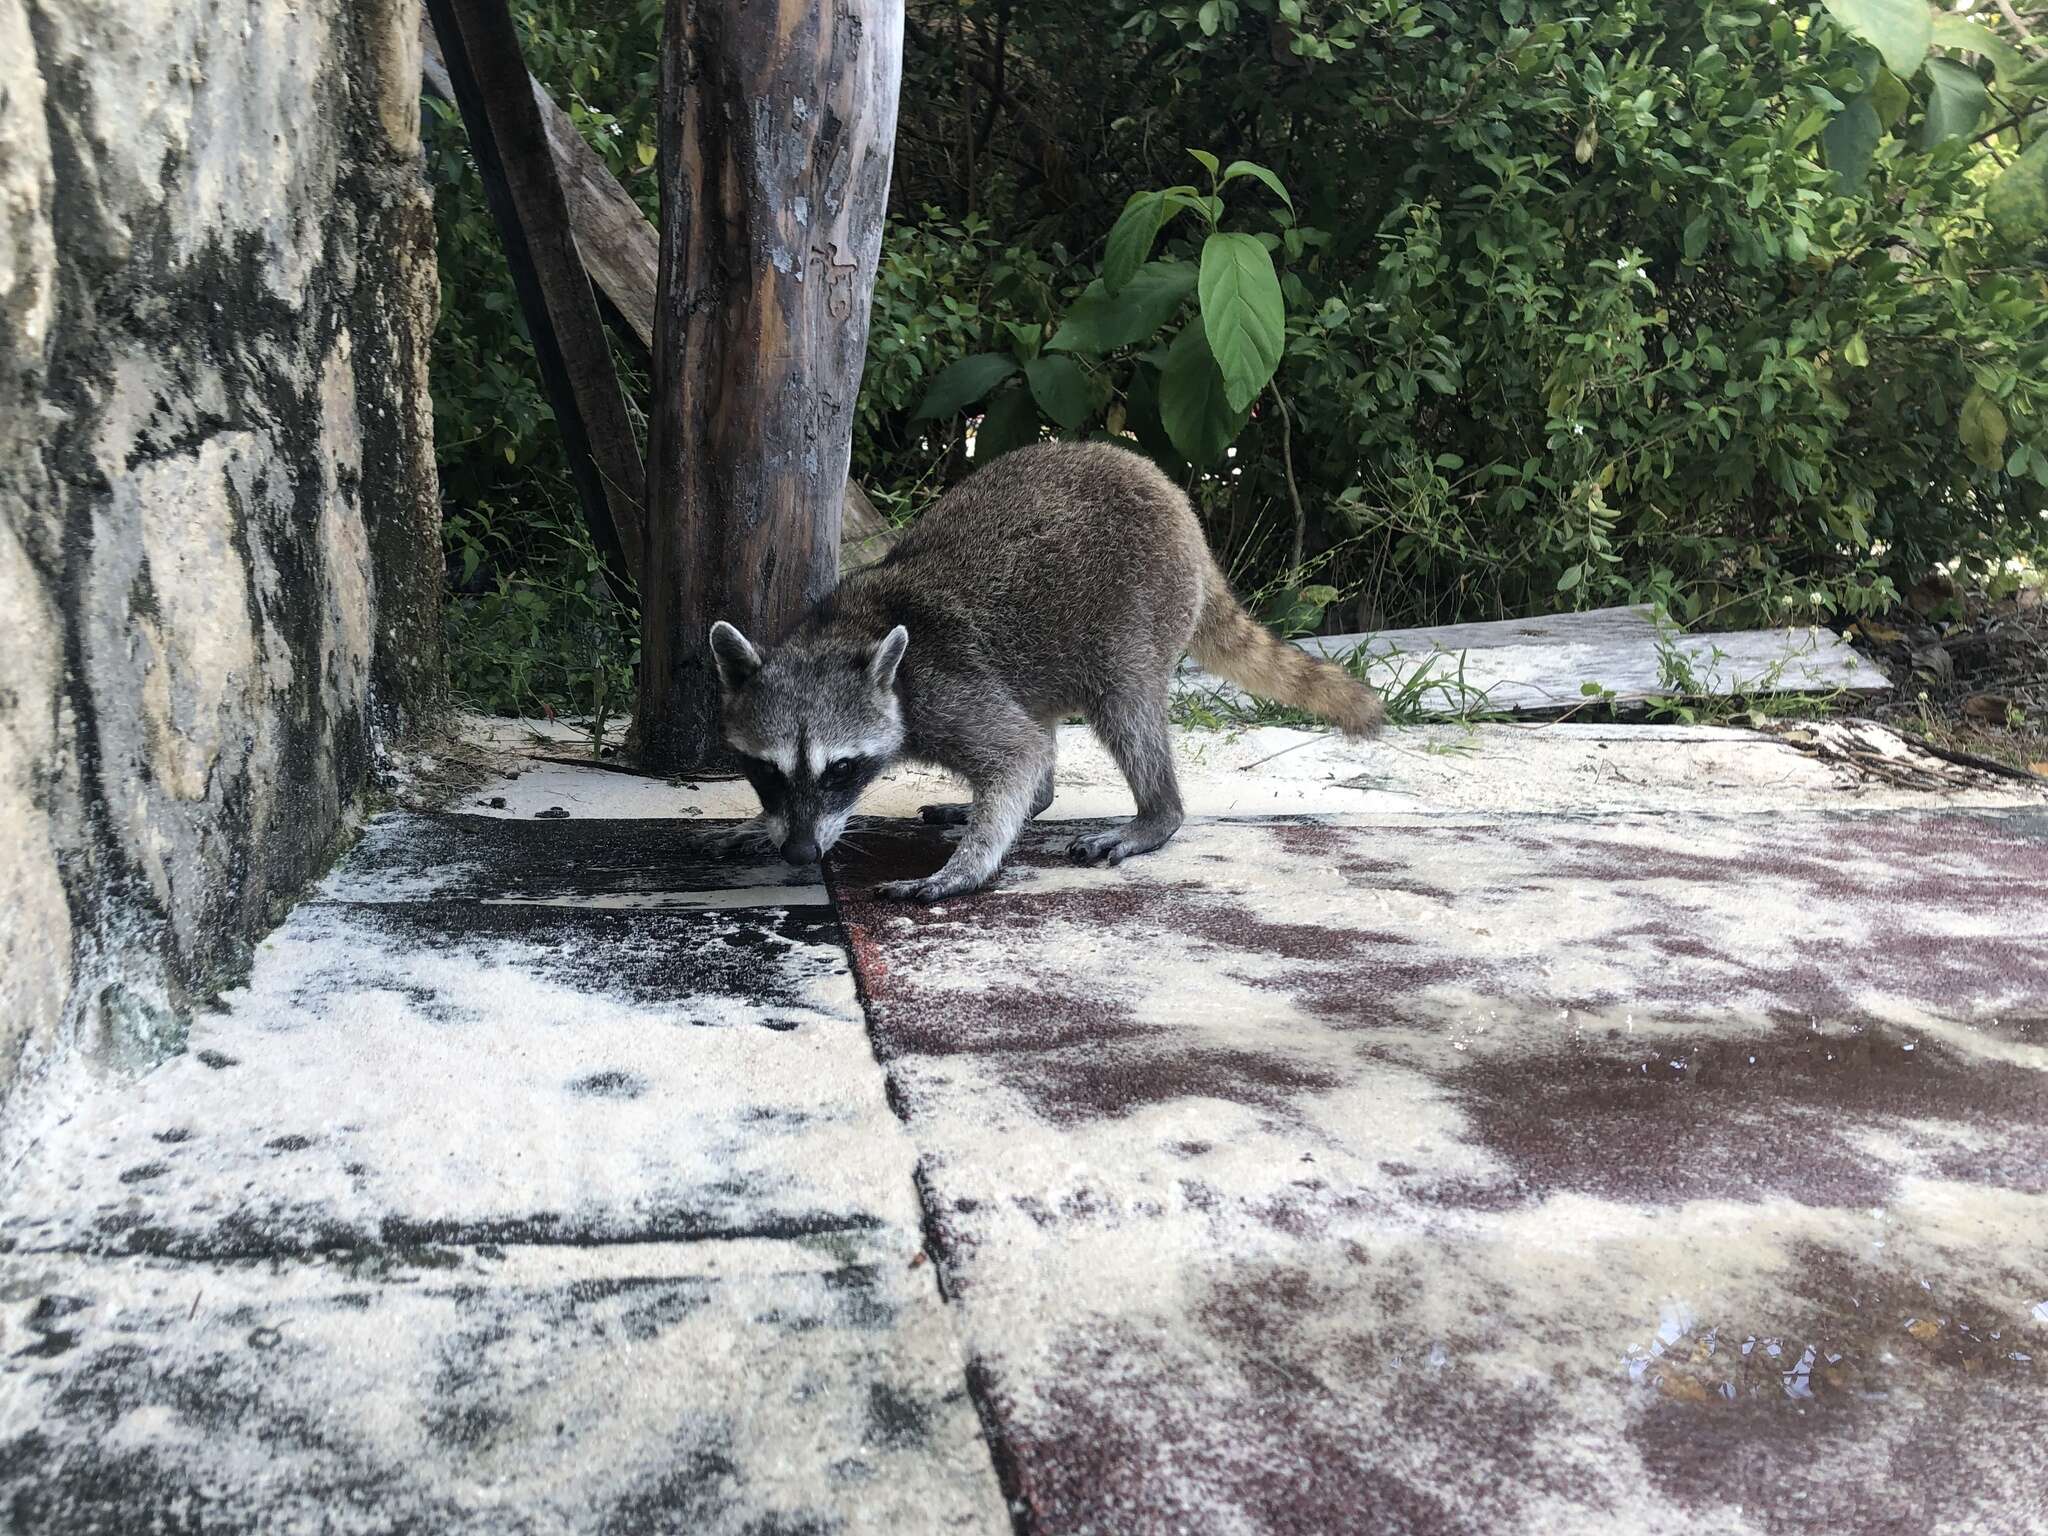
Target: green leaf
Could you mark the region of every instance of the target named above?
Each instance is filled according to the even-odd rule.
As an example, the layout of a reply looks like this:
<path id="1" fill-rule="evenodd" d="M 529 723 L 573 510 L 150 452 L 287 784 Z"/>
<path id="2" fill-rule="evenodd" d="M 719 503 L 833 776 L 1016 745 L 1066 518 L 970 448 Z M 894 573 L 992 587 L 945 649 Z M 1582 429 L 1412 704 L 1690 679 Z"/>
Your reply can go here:
<path id="1" fill-rule="evenodd" d="M 1213 178 L 1216 174 L 1220 163 L 1216 156 L 1206 151 L 1198 149 L 1190 149 L 1188 152 L 1192 158 L 1196 159 Z"/>
<path id="2" fill-rule="evenodd" d="M 1953 60 L 1931 57 L 1926 64 L 1931 90 L 1920 135 L 1920 148 L 1929 150 L 1946 140 L 1967 135 L 1975 130 L 1988 103 L 1988 90 L 1973 69 Z"/>
<path id="3" fill-rule="evenodd" d="M 1844 345 L 1840 353 L 1844 363 L 1852 367 L 1860 368 L 1869 365 L 1869 352 L 1867 342 L 1863 332 L 1857 331 Z"/>
<path id="4" fill-rule="evenodd" d="M 1872 105 L 1883 128 L 1889 129 L 1901 119 L 1910 106 L 1911 93 L 1903 82 L 1888 69 L 1880 69 L 1870 92 Z"/>
<path id="5" fill-rule="evenodd" d="M 1198 284 L 1200 307 L 1209 349 L 1222 376 L 1231 410 L 1245 411 L 1276 372 L 1285 336 L 1285 305 L 1270 255 L 1252 235 L 1212 233 L 1204 243 Z"/>
<path id="6" fill-rule="evenodd" d="M 1687 223 L 1683 231 L 1682 245 L 1684 260 L 1697 261 L 1704 252 L 1710 233 L 1710 222 L 1708 214 L 1703 210 Z"/>
<path id="7" fill-rule="evenodd" d="M 1222 173 L 1221 182 L 1225 184 L 1234 179 L 1244 176 L 1250 176 L 1259 180 L 1277 195 L 1292 213 L 1294 209 L 1291 198 L 1275 173 L 1264 167 L 1242 159 L 1233 163 Z"/>
<path id="8" fill-rule="evenodd" d="M 2048 134 L 2043 134 L 1992 180 L 1984 195 L 1984 212 L 1999 234 L 2014 243 L 2029 243 L 2048 234 Z"/>
<path id="9" fill-rule="evenodd" d="M 1197 271 L 1192 264 L 1178 261 L 1157 261 L 1144 264 L 1113 299 L 1097 279 L 1071 306 L 1045 350 L 1085 352 L 1098 355 L 1146 341 L 1169 320 L 1196 285 Z"/>
<path id="10" fill-rule="evenodd" d="M 1848 32 L 1877 48 L 1892 71 L 1902 79 L 1917 73 L 1932 44 L 1932 13 L 1926 0 L 1824 0 L 1825 7 Z"/>
<path id="11" fill-rule="evenodd" d="M 1991 61 L 1998 81 L 2002 87 L 2010 86 L 2027 66 L 2027 58 L 2015 45 L 1982 23 L 1951 14 L 1941 13 L 1934 16 L 1932 23 L 1932 42 L 1938 47 L 1980 54 Z"/>
<path id="12" fill-rule="evenodd" d="M 1205 36 L 1214 36 L 1218 29 L 1220 20 L 1220 6 L 1217 0 L 1206 0 L 1199 9 L 1197 18 L 1199 27 Z"/>
<path id="13" fill-rule="evenodd" d="M 973 457 L 977 467 L 1009 451 L 1038 441 L 1040 434 L 1039 419 L 1030 392 L 1022 386 L 1011 386 L 1001 391 L 991 403 L 976 430 Z"/>
<path id="14" fill-rule="evenodd" d="M 1202 319 L 1198 314 L 1182 329 L 1170 349 L 1159 383 L 1159 410 L 1162 423 L 1176 450 L 1192 465 L 1205 468 L 1220 458 L 1247 418 L 1248 411 L 1231 407 L 1224 382 L 1206 339 Z"/>
<path id="15" fill-rule="evenodd" d="M 1585 568 L 1583 563 L 1566 568 L 1557 582 L 1556 591 L 1562 593 L 1571 591 L 1579 585 L 1585 574 Z"/>
<path id="16" fill-rule="evenodd" d="M 1339 589 L 1326 585 L 1311 585 L 1298 588 L 1286 587 L 1273 594 L 1259 609 L 1258 616 L 1261 622 L 1275 628 L 1287 638 L 1312 633 L 1322 620 L 1325 610 L 1339 599 Z"/>
<path id="17" fill-rule="evenodd" d="M 1960 414 L 1960 436 L 1973 461 L 1987 468 L 2001 469 L 2005 462 L 2003 448 L 2008 429 L 2004 414 L 1990 394 L 1978 385 L 1965 397 Z"/>
<path id="18" fill-rule="evenodd" d="M 1035 359 L 1024 366 L 1031 395 L 1044 415 L 1064 430 L 1073 431 L 1091 413 L 1094 397 L 1087 376 L 1071 357 L 1048 356 Z"/>
<path id="19" fill-rule="evenodd" d="M 1016 356 L 1025 359 L 1037 356 L 1042 347 L 1042 328 L 1034 323 L 1006 322 L 1004 328 L 1010 335 L 1015 345 Z"/>
<path id="20" fill-rule="evenodd" d="M 1134 370 L 1126 395 L 1126 425 L 1144 451 L 1158 463 L 1176 473 L 1185 460 L 1163 426 L 1159 402 L 1159 372 L 1153 367 L 1139 366 Z"/>
<path id="21" fill-rule="evenodd" d="M 1147 259 L 1165 217 L 1165 201 L 1159 192 L 1141 192 L 1131 197 L 1107 236 L 1102 277 L 1105 292 L 1113 296 L 1127 284 Z"/>
<path id="22" fill-rule="evenodd" d="M 955 415 L 969 405 L 983 398 L 992 388 L 1019 370 L 1016 361 L 1007 354 L 976 354 L 961 359 L 939 372 L 912 419 L 948 418 Z"/>
<path id="23" fill-rule="evenodd" d="M 1821 135 L 1828 165 L 1847 189 L 1859 189 L 1865 179 L 1882 130 L 1867 94 L 1853 98 Z"/>

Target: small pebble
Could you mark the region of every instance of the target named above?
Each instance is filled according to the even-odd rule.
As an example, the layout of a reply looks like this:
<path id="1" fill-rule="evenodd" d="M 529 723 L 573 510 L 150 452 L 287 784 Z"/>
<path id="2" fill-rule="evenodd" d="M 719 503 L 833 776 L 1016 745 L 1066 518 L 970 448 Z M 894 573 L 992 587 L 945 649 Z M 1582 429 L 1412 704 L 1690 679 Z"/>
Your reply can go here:
<path id="1" fill-rule="evenodd" d="M 544 810 L 534 813 L 537 819 L 567 819 L 570 814 L 567 810 L 559 806 L 552 806 Z"/>

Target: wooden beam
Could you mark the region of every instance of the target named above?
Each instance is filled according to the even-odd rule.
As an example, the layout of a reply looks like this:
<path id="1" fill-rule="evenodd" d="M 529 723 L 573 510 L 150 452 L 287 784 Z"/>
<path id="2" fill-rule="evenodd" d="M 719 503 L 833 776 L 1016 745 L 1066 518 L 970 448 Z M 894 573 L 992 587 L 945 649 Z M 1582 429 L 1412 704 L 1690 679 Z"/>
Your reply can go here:
<path id="1" fill-rule="evenodd" d="M 528 76 L 565 199 L 572 232 L 585 269 L 614 321 L 651 359 L 660 250 L 654 225 L 538 79 Z M 897 533 L 879 514 L 857 484 L 848 480 L 840 564 L 842 575 L 884 557 Z M 422 12 L 422 72 L 428 90 L 445 100 L 454 101 L 453 88 L 431 22 Z"/>
<path id="2" fill-rule="evenodd" d="M 901 67 L 903 0 L 836 0 L 832 6 L 721 0 L 667 0 L 662 48 L 660 289 L 656 307 L 648 559 L 642 583 L 642 658 L 637 727 L 643 754 L 662 770 L 701 769 L 724 759 L 707 630 L 720 617 L 771 645 L 835 584 L 845 482 L 889 181 Z"/>
<path id="3" fill-rule="evenodd" d="M 654 309 L 658 275 L 658 242 L 653 224 L 537 78 L 527 76 L 564 198 L 571 230 L 587 274 L 643 350 L 651 355 L 654 331 Z M 431 22 L 422 16 L 422 74 L 429 89 L 444 99 L 454 101 L 453 88 Z"/>
<path id="4" fill-rule="evenodd" d="M 462 115 L 507 259 L 593 541 L 615 569 L 638 582 L 643 561 L 645 472 L 589 279 L 579 253 L 553 153 L 505 0 L 427 0 L 449 89 Z"/>

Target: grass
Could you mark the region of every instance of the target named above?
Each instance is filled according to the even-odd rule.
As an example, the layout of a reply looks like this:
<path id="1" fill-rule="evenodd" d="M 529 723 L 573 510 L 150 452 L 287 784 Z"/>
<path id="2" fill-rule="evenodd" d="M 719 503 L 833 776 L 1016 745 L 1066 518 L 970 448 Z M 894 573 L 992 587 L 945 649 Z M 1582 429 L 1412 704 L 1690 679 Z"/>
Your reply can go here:
<path id="1" fill-rule="evenodd" d="M 1403 660 L 1415 660 L 1398 651 L 1375 655 L 1363 644 L 1332 658 L 1349 673 L 1374 687 L 1382 696 L 1389 725 L 1412 725 L 1435 721 L 1470 723 L 1506 717 L 1489 706 L 1487 691 L 1466 680 L 1466 653 L 1437 652 L 1423 657 L 1413 667 L 1403 667 Z M 1315 727 L 1326 724 L 1319 716 L 1228 689 L 1177 692 L 1171 709 L 1174 722 L 1187 727 L 1214 730 L 1239 730 L 1262 726 Z"/>

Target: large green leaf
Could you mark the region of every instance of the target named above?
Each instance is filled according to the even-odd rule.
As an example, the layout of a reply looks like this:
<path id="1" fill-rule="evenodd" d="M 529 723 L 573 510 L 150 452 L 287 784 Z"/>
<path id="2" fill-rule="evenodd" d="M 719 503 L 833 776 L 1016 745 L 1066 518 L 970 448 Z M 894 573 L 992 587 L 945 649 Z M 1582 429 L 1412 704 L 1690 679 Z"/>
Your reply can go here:
<path id="1" fill-rule="evenodd" d="M 1126 425 L 1146 454 L 1176 475 L 1185 461 L 1163 425 L 1159 401 L 1159 370 L 1142 364 L 1134 369 L 1126 394 Z"/>
<path id="2" fill-rule="evenodd" d="M 1159 413 L 1166 432 L 1180 455 L 1195 467 L 1207 467 L 1220 459 L 1249 414 L 1229 404 L 1223 378 L 1205 338 L 1203 323 L 1198 314 L 1182 329 L 1169 351 L 1159 384 Z"/>
<path id="3" fill-rule="evenodd" d="M 1246 411 L 1277 370 L 1285 335 L 1285 305 L 1270 255 L 1260 241 L 1249 234 L 1211 234 L 1204 243 L 1198 284 L 1201 315 L 1209 349 L 1222 376 L 1231 410 Z"/>
<path id="4" fill-rule="evenodd" d="M 1142 265 L 1118 295 L 1110 296 L 1099 279 L 1091 284 L 1071 306 L 1045 350 L 1085 352 L 1098 355 L 1146 341 L 1169 320 L 1196 285 L 1197 271 L 1191 263 L 1163 260 Z"/>
<path id="5" fill-rule="evenodd" d="M 1024 366 L 1031 395 L 1044 415 L 1064 430 L 1073 431 L 1090 413 L 1094 404 L 1094 396 L 1086 375 L 1071 357 L 1047 356 L 1034 359 Z"/>
<path id="6" fill-rule="evenodd" d="M 1008 354 L 976 354 L 961 359 L 939 372 L 912 419 L 946 418 L 958 414 L 961 410 L 984 397 L 995 386 L 1019 370 L 1016 361 Z"/>
<path id="7" fill-rule="evenodd" d="M 1988 91 L 1974 70 L 1956 61 L 1932 57 L 1926 64 L 1931 90 L 1920 136 L 1920 148 L 1929 149 L 1948 139 L 1964 136 L 1975 130 L 1988 103 Z"/>
<path id="8" fill-rule="evenodd" d="M 1926 0 L 1824 0 L 1827 9 L 1851 34 L 1875 46 L 1893 72 L 1903 79 L 1917 73 L 1932 44 L 1932 12 Z"/>
<path id="9" fill-rule="evenodd" d="M 1982 466 L 1994 469 L 2002 468 L 2005 461 L 2003 448 L 2008 432 L 2008 425 L 2004 414 L 1993 397 L 1980 386 L 1972 388 L 1962 404 L 1960 415 L 1960 435 L 1972 460 Z"/>
<path id="10" fill-rule="evenodd" d="M 1277 175 L 1266 167 L 1244 160 L 1234 161 L 1223 173 L 1219 184 L 1227 183 L 1233 179 L 1248 176 L 1258 179 L 1279 197 L 1292 213 L 1293 205 L 1290 197 Z"/>
<path id="11" fill-rule="evenodd" d="M 1984 195 L 1984 213 L 2001 236 L 2016 243 L 2031 242 L 2048 234 L 2048 134 L 2042 135 L 1992 180 Z"/>
<path id="12" fill-rule="evenodd" d="M 1936 14 L 1932 23 L 1932 41 L 1936 47 L 1979 53 L 1990 60 L 2001 87 L 2009 86 L 2027 66 L 2026 56 L 2013 44 L 1982 23 L 1951 14 Z"/>
<path id="13" fill-rule="evenodd" d="M 1040 423 L 1036 407 L 1029 391 L 1021 385 L 1013 385 L 1001 391 L 991 402 L 976 431 L 974 447 L 974 462 L 978 467 L 1006 452 L 1039 441 Z"/>
<path id="14" fill-rule="evenodd" d="M 1889 130 L 1903 117 L 1911 103 L 1911 93 L 1905 84 L 1888 69 L 1880 68 L 1870 91 L 1870 99 L 1882 128 Z"/>
<path id="15" fill-rule="evenodd" d="M 1102 279 L 1105 291 L 1113 297 L 1130 281 L 1149 256 L 1165 216 L 1165 201 L 1159 192 L 1141 192 L 1132 196 L 1107 236 Z"/>
<path id="16" fill-rule="evenodd" d="M 1822 136 L 1827 162 L 1845 187 L 1858 190 L 1864 180 L 1881 134 L 1880 122 L 1867 94 L 1853 98 L 1830 122 Z"/>

